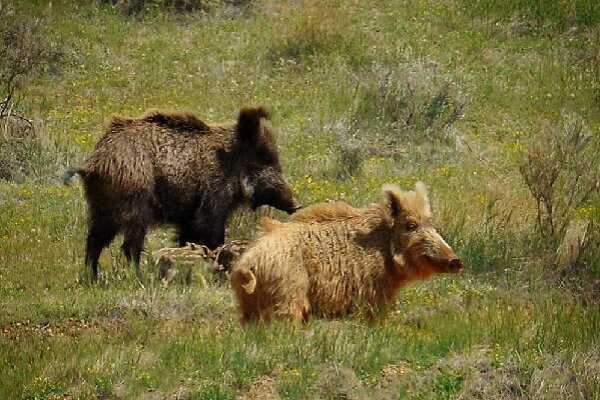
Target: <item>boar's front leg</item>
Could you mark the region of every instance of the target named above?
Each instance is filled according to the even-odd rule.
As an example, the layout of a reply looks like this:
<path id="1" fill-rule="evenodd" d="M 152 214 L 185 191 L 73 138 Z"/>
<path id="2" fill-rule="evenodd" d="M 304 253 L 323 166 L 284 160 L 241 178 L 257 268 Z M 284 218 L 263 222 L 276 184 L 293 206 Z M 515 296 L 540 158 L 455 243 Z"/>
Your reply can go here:
<path id="1" fill-rule="evenodd" d="M 214 249 L 224 243 L 225 237 L 225 226 L 226 218 L 220 218 L 205 212 L 198 212 L 193 220 L 184 222 L 179 225 L 179 245 L 184 246 L 188 242 L 204 245 L 211 249 Z"/>

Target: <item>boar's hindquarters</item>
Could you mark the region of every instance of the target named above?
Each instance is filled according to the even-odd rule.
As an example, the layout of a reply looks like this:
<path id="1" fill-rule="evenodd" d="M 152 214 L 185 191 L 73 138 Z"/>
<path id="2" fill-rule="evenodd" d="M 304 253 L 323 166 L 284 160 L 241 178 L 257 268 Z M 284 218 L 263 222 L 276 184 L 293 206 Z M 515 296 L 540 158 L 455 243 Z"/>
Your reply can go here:
<path id="1" fill-rule="evenodd" d="M 122 250 L 128 262 L 135 264 L 137 278 L 141 280 L 141 272 L 139 264 L 144 241 L 147 231 L 152 219 L 152 212 L 148 195 L 141 192 L 129 194 L 124 198 L 115 198 L 115 192 L 110 191 L 110 186 L 93 176 L 80 173 L 83 179 L 89 206 L 89 228 L 86 249 L 86 264 L 91 267 L 93 280 L 97 281 L 99 257 L 103 249 L 109 245 L 117 234 L 122 232 L 124 236 Z"/>

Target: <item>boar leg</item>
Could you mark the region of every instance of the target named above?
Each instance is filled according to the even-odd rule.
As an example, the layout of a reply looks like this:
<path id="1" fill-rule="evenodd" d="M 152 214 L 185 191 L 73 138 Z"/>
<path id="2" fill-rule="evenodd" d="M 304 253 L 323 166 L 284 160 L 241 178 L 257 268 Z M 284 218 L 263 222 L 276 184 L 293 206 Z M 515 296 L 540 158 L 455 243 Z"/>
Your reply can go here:
<path id="1" fill-rule="evenodd" d="M 292 299 L 276 306 L 275 313 L 279 318 L 287 319 L 297 324 L 304 323 L 308 322 L 308 317 L 309 313 L 310 305 L 308 298 L 302 298 L 298 298 Z"/>
<path id="2" fill-rule="evenodd" d="M 95 283 L 97 281 L 99 257 L 104 247 L 108 246 L 116 234 L 118 230 L 111 225 L 96 223 L 92 221 L 90 225 L 87 241 L 86 252 L 86 265 L 90 265 L 92 269 L 92 278 Z"/>
<path id="3" fill-rule="evenodd" d="M 142 276 L 140 266 L 140 257 L 144 241 L 147 231 L 147 226 L 140 224 L 129 228 L 124 233 L 124 241 L 122 247 L 123 252 L 126 258 L 129 263 L 134 263 L 137 277 L 141 282 Z"/>
<path id="4" fill-rule="evenodd" d="M 184 246 L 188 242 L 204 245 L 211 249 L 214 249 L 223 244 L 225 237 L 225 220 L 214 216 L 210 216 L 205 213 L 198 213 L 200 217 L 197 217 L 192 221 L 185 223 L 179 224 L 179 245 Z"/>

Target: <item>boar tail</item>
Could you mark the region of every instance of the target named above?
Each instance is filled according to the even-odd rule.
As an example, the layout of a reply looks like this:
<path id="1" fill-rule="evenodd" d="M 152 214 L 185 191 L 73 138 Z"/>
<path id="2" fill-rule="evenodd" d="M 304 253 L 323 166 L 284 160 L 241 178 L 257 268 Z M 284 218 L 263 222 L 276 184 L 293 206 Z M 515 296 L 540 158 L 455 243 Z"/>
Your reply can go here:
<path id="1" fill-rule="evenodd" d="M 69 186 L 80 176 L 78 170 L 72 167 L 68 167 L 63 174 L 62 179 L 63 183 L 65 186 Z"/>
<path id="2" fill-rule="evenodd" d="M 231 276 L 231 280 L 232 286 L 234 290 L 238 291 L 242 290 L 248 294 L 251 294 L 255 292 L 257 282 L 254 274 L 249 268 L 241 267 L 234 270 Z"/>

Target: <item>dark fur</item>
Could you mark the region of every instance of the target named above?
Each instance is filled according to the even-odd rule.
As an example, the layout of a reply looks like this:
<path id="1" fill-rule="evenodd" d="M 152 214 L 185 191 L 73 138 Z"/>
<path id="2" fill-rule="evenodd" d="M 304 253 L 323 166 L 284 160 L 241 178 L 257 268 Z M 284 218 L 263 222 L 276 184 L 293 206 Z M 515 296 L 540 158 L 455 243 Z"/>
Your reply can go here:
<path id="1" fill-rule="evenodd" d="M 245 107 L 241 110 L 236 124 L 208 125 L 190 113 L 180 113 L 153 111 L 139 118 L 114 117 L 93 152 L 83 166 L 75 170 L 82 177 L 89 208 L 89 232 L 87 240 L 86 263 L 92 267 L 93 277 L 97 278 L 98 259 L 102 251 L 119 232 L 124 234 L 123 252 L 128 260 L 134 262 L 139 277 L 139 259 L 146 233 L 152 225 L 171 224 L 177 227 L 180 246 L 190 242 L 214 248 L 223 243 L 226 220 L 232 211 L 241 204 L 248 203 L 254 208 L 266 204 L 291 213 L 298 207 L 283 176 L 273 135 L 265 119 L 269 116 L 264 108 Z M 67 171 L 66 180 L 74 173 Z"/>

